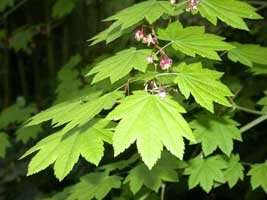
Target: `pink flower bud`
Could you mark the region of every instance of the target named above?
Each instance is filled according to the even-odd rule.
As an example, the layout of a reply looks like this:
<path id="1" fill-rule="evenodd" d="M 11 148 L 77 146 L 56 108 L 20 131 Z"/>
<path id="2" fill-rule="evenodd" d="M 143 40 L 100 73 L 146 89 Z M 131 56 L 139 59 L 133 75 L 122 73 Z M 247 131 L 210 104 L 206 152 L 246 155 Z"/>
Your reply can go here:
<path id="1" fill-rule="evenodd" d="M 142 42 L 146 44 L 147 42 L 148 44 L 148 38 L 145 34 L 142 39 Z"/>
<path id="2" fill-rule="evenodd" d="M 190 11 L 193 10 L 197 10 L 200 4 L 200 0 L 187 0 L 187 5 L 185 9 L 188 13 Z"/>
<path id="3" fill-rule="evenodd" d="M 154 59 L 152 55 L 150 55 L 146 57 L 147 62 L 150 64 L 152 64 L 154 61 Z"/>
<path id="4" fill-rule="evenodd" d="M 164 91 L 160 91 L 158 94 L 159 97 L 163 99 L 167 97 L 167 93 Z"/>
<path id="5" fill-rule="evenodd" d="M 163 58 L 161 58 L 160 63 L 160 64 L 161 69 L 165 69 L 163 70 L 170 68 L 172 66 L 173 62 L 173 60 L 167 57 Z"/>
<path id="6" fill-rule="evenodd" d="M 144 31 L 142 30 L 136 30 L 135 33 L 135 38 L 137 41 L 141 41 L 145 36 Z"/>

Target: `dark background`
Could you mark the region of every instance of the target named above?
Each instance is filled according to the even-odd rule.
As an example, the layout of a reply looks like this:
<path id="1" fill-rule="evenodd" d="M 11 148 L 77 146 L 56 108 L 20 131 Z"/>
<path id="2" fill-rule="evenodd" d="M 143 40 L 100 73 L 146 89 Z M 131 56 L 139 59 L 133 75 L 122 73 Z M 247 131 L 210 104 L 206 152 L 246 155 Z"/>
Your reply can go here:
<path id="1" fill-rule="evenodd" d="M 134 42 L 131 33 L 109 45 L 101 44 L 91 47 L 87 41 L 110 24 L 100 22 L 120 9 L 141 1 L 127 0 L 76 0 L 75 6 L 62 16 L 53 13 L 56 0 L 16 0 L 13 5 L 0 10 L 0 111 L 15 104 L 18 97 L 23 97 L 27 105 L 34 103 L 37 110 L 49 107 L 59 95 L 56 91 L 60 83 L 59 72 L 63 65 L 74 55 L 80 54 L 81 58 L 80 64 L 75 67 L 76 78 L 80 80 L 84 68 L 88 69 L 96 59 L 103 55 L 111 54 Z M 51 131 L 48 126 L 44 126 L 43 131 L 36 140 L 30 140 L 26 143 L 17 142 L 15 133 L 21 122 L 10 119 L 12 123 L 5 127 L 0 128 L 9 134 L 11 146 L 8 150 L 5 159 L 0 158 L 0 200 L 30 200 L 58 191 L 67 186 L 78 181 L 80 176 L 92 167 L 82 160 L 75 167 L 72 173 L 61 184 L 56 180 L 51 169 L 46 170 L 36 175 L 25 177 L 28 160 L 17 161 L 22 153 Z M 250 1 L 255 7 L 259 8 L 259 12 L 266 20 L 247 21 L 251 31 L 247 32 L 234 29 L 220 22 L 216 28 L 198 15 L 185 14 L 180 18 L 184 25 L 206 25 L 207 31 L 226 37 L 228 41 L 238 41 L 244 43 L 256 43 L 267 47 L 267 1 Z M 226 185 L 221 187 L 208 194 L 198 188 L 188 191 L 186 179 L 182 179 L 178 184 L 169 184 L 166 191 L 166 199 L 233 199 L 237 200 L 246 199 L 254 200 L 267 198 L 261 189 L 252 192 L 248 180 L 241 182 L 230 191 Z M 245 66 L 230 62 L 222 68 L 230 78 L 224 79 L 233 87 L 237 84 L 247 89 L 241 91 L 238 101 L 245 106 L 254 108 L 255 101 L 262 97 L 263 91 L 267 89 L 266 75 L 252 76 Z M 245 137 L 246 146 L 237 144 L 236 149 L 240 153 L 242 158 L 251 162 L 263 162 L 267 154 L 266 124 L 261 124 Z M 254 115 L 242 114 L 235 115 L 239 122 L 245 123 L 254 119 Z M 69 5 L 64 5 L 54 12 L 59 13 Z M 113 191 L 116 196 L 119 191 Z M 253 135 L 253 131 L 258 134 Z M 71 82 L 65 84 L 71 85 Z M 107 199 L 111 199 L 110 195 Z"/>

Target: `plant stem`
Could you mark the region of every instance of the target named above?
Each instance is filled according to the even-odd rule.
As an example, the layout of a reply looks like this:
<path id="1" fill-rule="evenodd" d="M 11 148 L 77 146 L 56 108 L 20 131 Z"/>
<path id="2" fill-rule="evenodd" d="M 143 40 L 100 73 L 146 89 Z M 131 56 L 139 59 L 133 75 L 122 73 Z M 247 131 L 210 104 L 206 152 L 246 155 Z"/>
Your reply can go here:
<path id="1" fill-rule="evenodd" d="M 150 194 L 150 192 L 147 193 L 138 199 L 140 200 L 144 200 L 148 198 Z"/>
<path id="2" fill-rule="evenodd" d="M 8 11 L 3 15 L 4 20 L 5 19 L 14 12 L 28 1 L 29 0 L 22 0 L 14 6 Z"/>
<path id="3" fill-rule="evenodd" d="M 249 113 L 259 115 L 263 115 L 267 114 L 266 112 L 263 112 L 254 110 L 247 108 L 234 104 L 233 103 L 233 108 L 236 109 Z"/>
<path id="4" fill-rule="evenodd" d="M 162 47 L 160 47 L 157 45 L 154 46 L 159 50 L 154 54 L 157 55 L 161 52 L 162 54 L 162 51 L 164 55 L 166 53 L 164 52 L 163 51 L 163 50 L 172 44 L 173 44 L 173 42 L 169 42 L 169 43 Z"/>
<path id="5" fill-rule="evenodd" d="M 266 120 L 267 120 L 267 114 L 263 115 L 259 117 L 251 122 L 247 124 L 242 127 L 241 126 L 240 132 L 243 133 L 247 131 L 261 123 Z"/>
<path id="6" fill-rule="evenodd" d="M 154 78 L 162 76 L 172 76 L 170 75 L 175 76 L 179 75 L 179 73 L 178 73 L 162 73 L 155 75 Z"/>
<path id="7" fill-rule="evenodd" d="M 161 200 L 164 200 L 165 192 L 166 186 L 163 182 L 161 185 Z"/>

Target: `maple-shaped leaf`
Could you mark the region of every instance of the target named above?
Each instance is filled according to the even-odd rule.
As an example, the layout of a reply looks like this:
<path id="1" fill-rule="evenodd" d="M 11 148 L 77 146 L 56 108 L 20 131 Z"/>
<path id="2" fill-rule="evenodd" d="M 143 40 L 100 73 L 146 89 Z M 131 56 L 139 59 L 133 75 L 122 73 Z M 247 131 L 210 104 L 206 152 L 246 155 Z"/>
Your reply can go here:
<path id="1" fill-rule="evenodd" d="M 171 42 L 171 46 L 176 50 L 178 50 L 187 55 L 194 57 L 198 54 L 203 57 L 216 60 L 221 60 L 216 51 L 222 51 L 229 50 L 233 48 L 233 46 L 223 41 L 225 38 L 212 34 L 205 33 L 205 27 L 201 26 L 194 26 L 183 28 L 180 22 L 173 22 L 165 29 L 158 29 L 158 38 L 162 40 Z"/>
<path id="2" fill-rule="evenodd" d="M 169 97 L 163 98 L 158 95 L 151 95 L 144 91 L 137 91 L 131 96 L 129 96 L 122 100 L 122 103 L 109 113 L 107 117 L 109 119 L 117 120 L 121 119 L 119 123 L 116 127 L 113 139 L 113 145 L 115 152 L 115 156 L 121 153 L 136 141 L 138 151 L 140 154 L 145 164 L 151 169 L 160 157 L 164 146 L 174 155 L 181 159 L 183 158 L 184 150 L 184 144 L 183 137 L 184 137 L 192 141 L 196 141 L 188 124 L 182 116 L 181 113 L 185 112 L 184 108 L 182 107 L 175 101 Z"/>
<path id="3" fill-rule="evenodd" d="M 11 146 L 10 141 L 9 143 L 9 138 L 7 134 L 3 132 L 0 132 L 0 158 L 4 158 L 6 154 L 6 149 Z"/>
<path id="4" fill-rule="evenodd" d="M 66 133 L 62 130 L 49 136 L 45 138 L 39 142 L 33 147 L 26 152 L 21 158 L 23 158 L 37 151 L 39 152 L 31 159 L 29 164 L 28 171 L 28 175 L 34 174 L 46 168 L 51 164 L 54 163 L 54 169 L 56 177 L 60 180 L 63 180 L 65 176 L 69 173 L 81 155 L 83 157 L 89 162 L 98 165 L 104 153 L 104 141 L 112 144 L 112 132 L 105 128 L 108 122 L 101 120 L 93 120 L 85 125 L 81 127 L 75 128 Z"/>
<path id="5" fill-rule="evenodd" d="M 260 45 L 250 44 L 242 44 L 235 42 L 230 44 L 232 44 L 236 48 L 231 49 L 228 54 L 228 58 L 234 62 L 239 62 L 249 67 L 253 67 L 255 63 L 256 64 L 260 64 L 267 65 L 267 47 L 261 47 Z"/>
<path id="6" fill-rule="evenodd" d="M 61 18 L 67 15 L 72 12 L 72 11 L 75 7 L 76 3 L 76 0 L 57 0 L 53 6 L 52 11 L 52 16 L 55 18 Z"/>
<path id="7" fill-rule="evenodd" d="M 21 50 L 23 50 L 27 52 L 29 52 L 31 51 L 28 45 L 31 41 L 34 34 L 35 34 L 36 28 L 37 27 L 31 26 L 24 26 L 19 28 L 14 31 L 13 35 L 10 40 L 10 47 L 14 49 L 17 52 Z"/>
<path id="8" fill-rule="evenodd" d="M 120 188 L 121 186 L 121 177 L 115 175 L 111 176 L 104 172 L 94 172 L 96 173 L 91 173 L 82 177 L 80 180 L 81 181 L 70 188 L 68 198 L 67 196 L 66 200 L 84 200 L 95 199 L 99 200 L 104 199 L 105 196 L 114 188 Z"/>
<path id="9" fill-rule="evenodd" d="M 131 191 L 135 194 L 140 190 L 143 185 L 144 185 L 148 188 L 157 192 L 161 185 L 162 181 L 169 182 L 178 182 L 178 176 L 176 170 L 179 166 L 179 162 L 180 162 L 177 158 L 168 153 L 169 152 L 164 151 L 161 158 L 154 167 L 150 170 L 148 169 L 146 165 L 142 164 L 137 165 L 137 166 L 130 170 L 129 174 L 126 178 L 124 182 L 125 183 L 129 183 Z"/>
<path id="10" fill-rule="evenodd" d="M 73 128 L 77 126 L 81 126 L 87 123 L 103 110 L 107 110 L 111 109 L 118 99 L 123 98 L 124 94 L 120 91 L 108 93 L 100 97 L 102 92 L 97 92 L 93 91 L 85 96 L 77 98 L 61 103 L 41 112 L 30 119 L 30 121 L 27 126 L 35 125 L 45 121 L 52 120 L 52 124 L 55 126 L 60 126 L 68 123 L 63 130 L 66 132 Z"/>
<path id="11" fill-rule="evenodd" d="M 204 17 L 213 24 L 217 26 L 217 19 L 219 19 L 229 25 L 233 27 L 238 29 L 249 30 L 247 25 L 244 20 L 245 19 L 263 19 L 260 15 L 256 13 L 256 8 L 252 7 L 252 6 L 245 2 L 242 2 L 238 0 L 201 0 L 201 1 L 200 5 L 198 9 L 201 15 Z"/>
<path id="12" fill-rule="evenodd" d="M 251 176 L 251 183 L 253 190 L 259 187 L 263 187 L 262 188 L 267 194 L 267 161 L 265 162 L 260 164 L 256 164 L 252 165 L 252 166 L 247 175 L 250 176 Z"/>
<path id="13" fill-rule="evenodd" d="M 237 183 L 239 179 L 242 180 L 244 179 L 244 168 L 242 164 L 240 162 L 240 158 L 238 154 L 236 155 L 231 155 L 231 157 L 229 158 L 225 158 L 227 164 L 227 168 L 223 171 L 225 180 L 228 184 L 231 189 Z"/>
<path id="14" fill-rule="evenodd" d="M 129 72 L 133 69 L 135 69 L 142 72 L 145 72 L 149 64 L 146 59 L 146 57 L 152 54 L 152 50 L 148 49 L 144 49 L 138 50 L 135 48 L 131 48 L 118 52 L 116 55 L 106 59 L 96 65 L 86 76 L 96 74 L 92 82 L 93 83 L 95 83 L 107 78 L 110 78 L 111 82 L 112 83 L 113 83 L 120 79 L 129 74 Z"/>
<path id="15" fill-rule="evenodd" d="M 21 141 L 25 144 L 31 139 L 36 139 L 38 135 L 42 130 L 42 129 L 41 125 L 37 125 L 33 126 L 27 127 L 22 127 L 17 130 L 16 131 L 15 133 L 16 137 L 16 141 Z"/>
<path id="16" fill-rule="evenodd" d="M 239 124 L 233 120 L 228 117 L 219 117 L 212 115 L 199 115 L 196 120 L 194 120 L 190 123 L 191 127 L 194 131 L 193 132 L 196 138 L 196 141 L 202 144 L 202 149 L 205 155 L 206 156 L 207 156 L 214 152 L 217 148 L 217 147 L 221 149 L 227 156 L 231 156 L 230 155 L 233 149 L 233 140 L 235 140 L 242 141 L 241 134 L 238 128 L 237 127 Z"/>
<path id="17" fill-rule="evenodd" d="M 178 66 L 178 72 L 174 82 L 177 83 L 181 93 L 188 99 L 191 93 L 197 103 L 211 112 L 213 112 L 214 108 L 213 103 L 214 102 L 230 107 L 231 105 L 226 97 L 232 96 L 233 95 L 229 88 L 218 80 L 222 77 L 223 73 L 214 70 L 206 69 L 202 68 L 202 63 L 194 63 L 187 66 L 184 62 Z"/>
<path id="18" fill-rule="evenodd" d="M 103 21 L 115 21 L 110 27 L 89 40 L 94 42 L 91 44 L 93 45 L 106 40 L 108 43 L 116 39 L 121 36 L 123 31 L 133 26 L 138 25 L 141 21 L 145 19 L 149 24 L 153 24 L 157 20 L 164 14 L 173 15 L 178 15 L 183 12 L 184 2 L 180 3 L 175 6 L 171 4 L 171 3 L 167 1 L 161 1 L 151 0 L 138 3 L 132 6 L 127 8 L 108 18 Z"/>
<path id="19" fill-rule="evenodd" d="M 2 12 L 8 7 L 10 7 L 14 5 L 14 0 L 1 0 L 0 3 L 0 12 Z"/>
<path id="20" fill-rule="evenodd" d="M 188 183 L 189 185 L 189 189 L 191 189 L 195 187 L 199 184 L 204 191 L 208 193 L 212 188 L 215 182 L 223 183 L 224 181 L 224 175 L 222 170 L 226 168 L 227 168 L 227 166 L 224 160 L 219 156 L 215 156 L 206 158 L 202 158 L 198 156 L 198 157 L 195 158 L 189 161 L 189 166 L 185 169 L 184 173 L 185 175 L 189 175 Z"/>
<path id="21" fill-rule="evenodd" d="M 21 106 L 19 102 L 16 103 L 4 109 L 0 114 L 0 129 L 3 128 L 7 127 L 9 124 L 16 123 L 21 123 L 31 117 L 31 114 L 38 112 L 35 104 L 31 104 L 27 106 L 23 105 L 24 104 L 23 102 Z M 21 100 L 24 101 L 24 99 Z"/>
<path id="22" fill-rule="evenodd" d="M 267 91 L 264 92 L 264 93 L 266 96 L 260 99 L 257 103 L 259 105 L 263 106 L 262 111 L 267 113 Z"/>

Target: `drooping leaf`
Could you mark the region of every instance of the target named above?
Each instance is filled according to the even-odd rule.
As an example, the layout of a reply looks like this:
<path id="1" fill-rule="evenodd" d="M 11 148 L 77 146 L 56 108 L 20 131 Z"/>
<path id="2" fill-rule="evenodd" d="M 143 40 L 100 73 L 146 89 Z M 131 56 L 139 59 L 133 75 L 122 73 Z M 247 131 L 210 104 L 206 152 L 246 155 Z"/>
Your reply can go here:
<path id="1" fill-rule="evenodd" d="M 41 112 L 35 116 L 31 118 L 31 120 L 28 124 L 28 126 L 35 125 L 41 123 L 45 121 L 52 120 L 52 124 L 55 126 L 60 126 L 66 124 L 68 125 L 62 130 L 66 132 L 73 128 L 77 126 L 81 126 L 87 123 L 103 110 L 107 110 L 111 109 L 116 102 L 124 96 L 123 92 L 119 91 L 106 94 L 100 97 L 101 91 L 99 92 L 92 91 L 92 92 L 85 96 L 81 97 L 61 103 Z"/>
<path id="2" fill-rule="evenodd" d="M 238 154 L 236 155 L 231 155 L 231 157 L 225 159 L 227 163 L 227 168 L 223 171 L 225 180 L 228 184 L 231 189 L 238 181 L 239 180 L 243 180 L 244 178 L 244 168 L 242 164 L 240 162 L 240 158 Z"/>
<path id="3" fill-rule="evenodd" d="M 25 144 L 31 139 L 36 139 L 38 135 L 42 130 L 42 129 L 41 125 L 37 125 L 33 126 L 27 127 L 22 127 L 18 129 L 15 133 L 16 137 L 16 141 L 20 141 L 24 143 Z"/>
<path id="4" fill-rule="evenodd" d="M 267 160 L 265 163 L 257 164 L 252 165 L 252 166 L 248 173 L 248 176 L 251 176 L 251 183 L 253 190 L 259 187 L 263 187 L 262 188 L 267 194 Z"/>
<path id="5" fill-rule="evenodd" d="M 178 50 L 187 55 L 194 57 L 198 54 L 200 56 L 216 60 L 220 60 L 220 58 L 216 51 L 223 51 L 232 49 L 234 47 L 229 44 L 223 41 L 225 38 L 212 34 L 205 33 L 205 28 L 202 26 L 193 26 L 184 28 L 179 22 L 173 22 L 165 29 L 159 29 L 158 33 L 159 39 L 173 43 L 171 46 L 176 50 Z"/>
<path id="6" fill-rule="evenodd" d="M 233 95 L 229 89 L 229 88 L 219 81 L 223 74 L 223 73 L 216 71 L 202 68 L 202 63 L 195 63 L 188 65 L 183 63 L 178 66 L 178 73 L 174 83 L 177 83 L 182 94 L 188 99 L 191 93 L 197 103 L 211 112 L 213 112 L 214 108 L 213 103 L 214 102 L 221 104 L 225 106 L 232 106 L 229 102 L 226 97 Z"/>
<path id="7" fill-rule="evenodd" d="M 141 21 L 145 19 L 149 24 L 153 24 L 157 20 L 164 14 L 173 15 L 178 15 L 183 12 L 184 2 L 177 5 L 178 6 L 173 6 L 169 1 L 165 1 L 148 0 L 150 1 L 145 1 L 134 5 L 125 9 L 110 17 L 104 21 L 115 21 L 110 27 L 97 35 L 91 39 L 93 45 L 103 41 L 107 41 L 107 43 L 111 42 L 121 36 L 123 31 L 133 26 L 138 25 Z"/>
<path id="8" fill-rule="evenodd" d="M 115 175 L 111 176 L 104 172 L 98 172 L 94 173 L 91 173 L 82 177 L 80 180 L 80 182 L 70 188 L 69 195 L 66 200 L 86 200 L 95 199 L 99 200 L 104 199 L 105 196 L 114 188 L 120 188 L 121 186 L 121 177 Z"/>
<path id="9" fill-rule="evenodd" d="M 229 157 L 233 149 L 233 140 L 235 140 L 242 141 L 241 134 L 238 128 L 237 127 L 239 124 L 233 120 L 228 117 L 219 117 L 212 115 L 199 115 L 196 120 L 193 120 L 190 124 L 194 134 L 197 142 L 202 144 L 202 149 L 206 157 L 212 153 L 218 148 L 219 148 Z"/>
<path id="10" fill-rule="evenodd" d="M 14 5 L 14 0 L 1 0 L 0 3 L 0 12 L 2 12 L 8 7 L 10 7 Z"/>
<path id="11" fill-rule="evenodd" d="M 26 152 L 22 157 L 23 158 L 37 151 L 39 152 L 31 159 L 29 164 L 28 171 L 28 175 L 34 174 L 46 168 L 50 165 L 54 163 L 54 169 L 56 177 L 60 180 L 63 180 L 66 176 L 72 169 L 75 164 L 79 159 L 80 155 L 85 158 L 89 162 L 98 165 L 104 153 L 104 141 L 112 144 L 112 132 L 105 128 L 107 124 L 107 121 L 100 120 L 98 121 L 93 120 L 93 121 L 79 128 L 75 128 L 66 133 L 62 130 L 49 136 L 45 138 L 39 142 L 33 147 Z"/>
<path id="12" fill-rule="evenodd" d="M 2 132 L 0 132 L 0 158 L 4 158 L 6 154 L 6 149 L 11 146 L 10 141 L 9 143 L 8 135 L 6 133 Z"/>
<path id="13" fill-rule="evenodd" d="M 216 156 L 205 158 L 197 157 L 189 161 L 189 166 L 185 169 L 184 174 L 189 175 L 189 181 L 188 179 L 189 189 L 191 189 L 195 187 L 199 184 L 204 191 L 208 193 L 212 188 L 215 182 L 224 183 L 224 175 L 222 170 L 226 168 L 227 168 L 227 166 L 225 162 L 220 156 Z"/>
<path id="14" fill-rule="evenodd" d="M 183 158 L 184 150 L 184 145 L 183 136 L 191 141 L 196 141 L 188 124 L 180 114 L 185 112 L 184 108 L 180 106 L 177 102 L 168 97 L 162 98 L 158 95 L 151 95 L 143 91 L 135 91 L 133 96 L 129 96 L 122 100 L 122 103 L 109 113 L 107 117 L 109 119 L 117 120 L 121 119 L 115 130 L 113 141 L 114 151 L 115 149 L 115 156 L 121 153 L 136 141 L 138 150 L 145 164 L 151 169 L 160 157 L 164 146 L 174 155 L 181 159 Z"/>
<path id="15" fill-rule="evenodd" d="M 230 44 L 236 47 L 232 49 L 231 49 L 228 54 L 228 58 L 234 62 L 239 62 L 249 67 L 253 67 L 256 63 L 257 64 L 267 65 L 267 47 L 261 47 L 260 45 L 250 44 L 242 44 L 235 42 Z"/>
<path id="16" fill-rule="evenodd" d="M 129 183 L 132 192 L 135 194 L 140 190 L 143 185 L 156 192 L 157 192 L 161 185 L 162 181 L 169 182 L 178 182 L 178 176 L 176 170 L 179 166 L 179 160 L 170 154 L 165 151 L 164 151 L 161 158 L 155 166 L 150 170 L 148 169 L 146 165 L 142 164 L 137 165 L 137 166 L 132 169 L 131 170 L 125 180 L 124 183 Z"/>
<path id="17" fill-rule="evenodd" d="M 233 27 L 238 29 L 249 30 L 247 25 L 244 21 L 244 19 L 263 19 L 260 15 L 256 13 L 256 8 L 252 7 L 252 6 L 245 2 L 237 0 L 223 0 L 225 1 L 217 0 L 201 0 L 201 1 L 200 5 L 198 9 L 201 15 L 204 17 L 213 24 L 217 26 L 217 20 L 219 19 L 229 25 Z"/>
<path id="18" fill-rule="evenodd" d="M 113 83 L 127 75 L 133 69 L 140 70 L 138 71 L 145 72 L 148 66 L 148 61 L 147 63 L 146 57 L 152 54 L 152 50 L 148 49 L 137 50 L 136 48 L 129 48 L 131 49 L 124 50 L 117 53 L 116 55 L 106 59 L 101 62 L 94 67 L 86 76 L 96 74 L 92 82 L 93 83 L 95 83 L 107 78 L 110 78 L 111 82 L 112 83 Z"/>
<path id="19" fill-rule="evenodd" d="M 52 15 L 55 18 L 61 18 L 71 13 L 73 9 L 74 9 L 76 4 L 76 0 L 57 0 L 53 6 Z"/>

